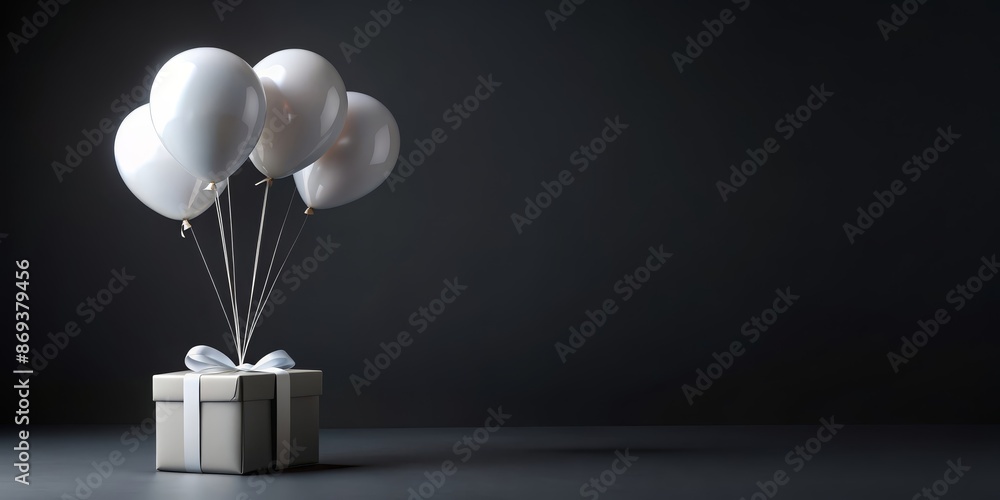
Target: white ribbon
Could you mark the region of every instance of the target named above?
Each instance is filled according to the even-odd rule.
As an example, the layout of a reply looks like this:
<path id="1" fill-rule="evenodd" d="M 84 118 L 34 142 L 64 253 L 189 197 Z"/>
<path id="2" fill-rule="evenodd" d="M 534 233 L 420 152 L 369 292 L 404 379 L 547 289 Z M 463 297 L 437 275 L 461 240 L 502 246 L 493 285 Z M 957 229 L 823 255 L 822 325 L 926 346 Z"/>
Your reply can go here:
<path id="1" fill-rule="evenodd" d="M 199 345 L 190 349 L 185 357 L 185 365 L 195 373 L 185 374 L 183 389 L 184 455 L 185 469 L 189 472 L 201 472 L 200 433 L 200 378 L 202 374 L 236 371 L 257 372 L 270 372 L 276 375 L 275 397 L 276 411 L 276 428 L 275 465 L 277 469 L 287 468 L 290 458 L 289 453 L 281 453 L 282 446 L 288 447 L 290 440 L 290 377 L 286 370 L 295 366 L 294 360 L 283 350 L 276 350 L 264 356 L 255 364 L 244 363 L 237 366 L 228 356 L 209 346 Z"/>

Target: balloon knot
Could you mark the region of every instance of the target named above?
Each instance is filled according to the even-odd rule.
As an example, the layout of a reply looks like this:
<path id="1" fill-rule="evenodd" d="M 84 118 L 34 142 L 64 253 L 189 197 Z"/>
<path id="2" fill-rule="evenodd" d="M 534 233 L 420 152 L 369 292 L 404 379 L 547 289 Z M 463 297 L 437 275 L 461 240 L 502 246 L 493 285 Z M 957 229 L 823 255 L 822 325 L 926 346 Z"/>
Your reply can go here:
<path id="1" fill-rule="evenodd" d="M 313 215 L 314 213 L 314 212 L 313 208 L 309 207 L 303 212 L 307 215 Z"/>
<path id="2" fill-rule="evenodd" d="M 210 182 L 204 189 L 204 190 L 211 191 L 215 191 L 217 190 L 216 183 L 214 182 Z"/>
<path id="3" fill-rule="evenodd" d="M 273 178 L 269 177 L 266 178 L 256 183 L 255 186 L 257 186 L 266 182 L 269 187 L 273 184 Z"/>

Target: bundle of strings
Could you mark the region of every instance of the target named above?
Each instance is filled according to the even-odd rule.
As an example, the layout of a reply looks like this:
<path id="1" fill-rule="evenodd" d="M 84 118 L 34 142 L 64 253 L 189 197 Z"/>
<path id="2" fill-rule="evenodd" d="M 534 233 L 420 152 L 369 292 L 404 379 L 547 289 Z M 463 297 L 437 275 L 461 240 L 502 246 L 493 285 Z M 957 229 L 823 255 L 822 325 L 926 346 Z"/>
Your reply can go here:
<path id="1" fill-rule="evenodd" d="M 223 257 L 229 294 L 228 308 L 220 292 L 213 272 L 202 249 L 193 226 L 186 219 L 182 223 L 182 237 L 185 231 L 190 231 L 227 322 L 240 364 L 244 362 L 249 344 L 263 314 L 265 305 L 301 234 L 312 210 L 307 210 L 300 226 L 279 267 L 272 277 L 272 273 L 284 231 L 295 195 L 293 190 L 280 227 L 267 271 L 262 282 L 259 295 L 256 294 L 262 242 L 269 195 L 273 179 L 267 178 L 257 183 L 265 185 L 260 221 L 254 257 L 253 271 L 245 321 L 241 323 L 237 283 L 235 249 L 235 241 L 232 210 L 232 184 L 226 189 L 229 233 L 227 241 L 220 191 L 213 184 L 206 188 L 215 192 L 216 199 L 214 204 L 218 221 Z"/>

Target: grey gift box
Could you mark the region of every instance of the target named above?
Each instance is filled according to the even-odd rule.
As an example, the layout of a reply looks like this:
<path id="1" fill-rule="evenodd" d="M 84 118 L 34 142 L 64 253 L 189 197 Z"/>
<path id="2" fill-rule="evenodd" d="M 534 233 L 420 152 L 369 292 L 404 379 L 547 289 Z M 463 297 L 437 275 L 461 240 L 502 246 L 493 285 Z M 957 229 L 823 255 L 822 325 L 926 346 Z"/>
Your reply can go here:
<path id="1" fill-rule="evenodd" d="M 277 452 L 289 453 L 289 466 L 316 464 L 319 456 L 318 421 L 318 399 L 322 392 L 322 371 L 290 369 L 290 425 L 289 448 L 276 450 L 275 407 L 275 377 L 273 373 L 240 371 L 203 374 L 200 378 L 200 408 L 201 470 L 208 473 L 245 474 L 274 467 Z M 183 382 L 188 370 L 154 375 L 152 380 L 157 419 L 156 444 L 156 470 L 185 472 L 184 449 Z"/>

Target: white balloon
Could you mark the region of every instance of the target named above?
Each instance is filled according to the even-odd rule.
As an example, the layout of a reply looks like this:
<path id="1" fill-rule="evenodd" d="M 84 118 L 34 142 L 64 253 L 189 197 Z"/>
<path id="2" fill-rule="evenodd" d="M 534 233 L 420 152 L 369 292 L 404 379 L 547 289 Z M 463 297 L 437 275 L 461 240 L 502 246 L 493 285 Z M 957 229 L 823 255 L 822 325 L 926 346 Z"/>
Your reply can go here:
<path id="1" fill-rule="evenodd" d="M 176 220 L 191 219 L 201 214 L 216 201 L 216 192 L 203 190 L 209 183 L 197 178 L 186 171 L 162 145 L 153 126 L 147 104 L 132 111 L 122 122 L 115 137 L 114 152 L 118 170 L 127 187 L 143 203 L 161 215 Z M 227 180 L 216 184 L 219 194 L 226 188 Z"/>
<path id="2" fill-rule="evenodd" d="M 153 81 L 150 93 L 150 111 L 155 129 L 165 148 L 192 174 L 201 179 L 217 182 L 227 178 L 243 164 L 256 144 L 264 126 L 266 101 L 261 83 L 249 65 L 236 55 L 221 49 L 204 47 L 187 50 L 173 57 L 160 69 Z"/>
<path id="3" fill-rule="evenodd" d="M 299 195 L 309 208 L 318 209 L 333 208 L 353 201 L 376 189 L 389 175 L 397 159 L 400 147 L 399 129 L 394 118 L 387 108 L 374 98 L 361 93 L 347 92 L 348 110 L 343 130 L 335 143 L 314 163 L 293 175 Z"/>
<path id="4" fill-rule="evenodd" d="M 261 173 L 271 178 L 285 178 L 314 162 L 332 145 L 342 130 L 347 110 L 346 88 L 337 70 L 321 55 L 302 49 L 286 49 L 267 56 L 253 68 L 261 82 L 267 101 L 265 126 L 250 159 Z"/>

